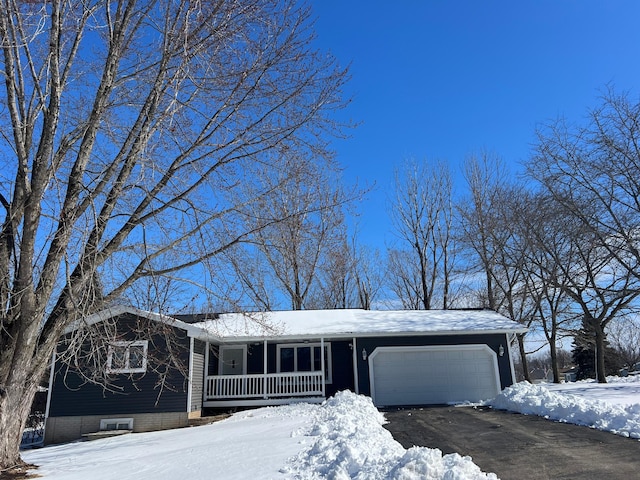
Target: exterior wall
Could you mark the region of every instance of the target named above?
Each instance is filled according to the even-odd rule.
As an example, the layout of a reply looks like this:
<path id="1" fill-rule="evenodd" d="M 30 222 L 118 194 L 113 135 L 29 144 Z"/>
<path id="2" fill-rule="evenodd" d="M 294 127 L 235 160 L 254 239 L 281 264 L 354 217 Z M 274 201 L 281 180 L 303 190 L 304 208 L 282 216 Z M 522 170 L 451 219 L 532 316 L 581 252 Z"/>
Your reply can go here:
<path id="1" fill-rule="evenodd" d="M 191 417 L 200 415 L 202 408 L 203 399 L 204 377 L 205 350 L 206 346 L 205 342 L 198 340 L 194 340 L 194 351 L 192 355 L 193 360 L 193 364 L 191 367 L 192 376 L 191 381 L 191 403 L 189 407 L 189 413 Z"/>
<path id="2" fill-rule="evenodd" d="M 332 373 L 332 383 L 326 385 L 326 396 L 329 397 L 340 391 L 345 390 L 355 391 L 355 387 L 353 365 L 353 355 L 351 347 L 351 340 L 340 340 L 338 341 L 331 341 L 332 361 L 333 372 Z"/>
<path id="3" fill-rule="evenodd" d="M 146 373 L 113 375 L 109 377 L 110 385 L 106 387 L 87 382 L 72 368 L 57 362 L 54 374 L 49 409 L 49 417 L 85 417 L 100 416 L 100 418 L 115 417 L 130 417 L 134 414 L 180 412 L 187 413 L 187 392 L 188 382 L 186 376 L 174 368 L 169 368 L 164 380 L 164 384 L 160 386 L 158 374 L 153 372 L 154 366 L 165 370 L 167 366 L 160 362 L 168 357 L 164 338 L 172 335 L 172 353 L 179 357 L 184 366 L 188 368 L 190 343 L 185 331 L 175 328 L 163 335 L 155 333 L 151 321 L 126 314 L 117 319 L 119 339 L 132 340 L 136 338 L 132 332 L 138 331 L 138 338 L 147 334 L 149 342 L 148 364 Z"/>
<path id="4" fill-rule="evenodd" d="M 487 344 L 497 355 L 501 390 L 512 384 L 511 362 L 508 352 L 508 342 L 506 334 L 477 334 L 475 335 L 458 335 L 395 337 L 382 337 L 360 338 L 356 339 L 356 345 L 358 369 L 358 382 L 360 394 L 371 395 L 368 359 L 363 361 L 361 352 L 364 348 L 370 356 L 376 347 L 389 346 L 427 346 L 450 345 Z M 504 349 L 504 354 L 501 358 L 498 352 L 501 345 Z"/>
<path id="5" fill-rule="evenodd" d="M 129 414 L 125 413 L 116 416 L 112 415 L 93 415 L 79 416 L 49 417 L 46 422 L 45 435 L 45 444 L 61 443 L 76 440 L 82 437 L 82 435 L 97 432 L 100 427 L 100 420 L 110 418 L 133 418 L 133 432 L 143 432 L 175 428 L 188 426 L 188 414 L 185 412 L 166 412 L 164 413 Z"/>

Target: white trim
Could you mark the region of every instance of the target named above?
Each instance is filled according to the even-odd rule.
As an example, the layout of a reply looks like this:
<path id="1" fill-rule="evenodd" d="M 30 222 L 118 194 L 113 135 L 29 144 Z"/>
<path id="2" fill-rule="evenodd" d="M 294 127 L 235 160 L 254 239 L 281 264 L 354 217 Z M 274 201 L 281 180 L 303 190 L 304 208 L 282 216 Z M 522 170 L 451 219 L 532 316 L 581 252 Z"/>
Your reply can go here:
<path id="1" fill-rule="evenodd" d="M 105 419 L 100 419 L 100 431 L 108 431 L 107 424 L 116 423 L 116 428 L 119 423 L 120 424 L 127 423 L 127 429 L 121 429 L 115 428 L 118 430 L 133 430 L 133 426 L 134 420 L 133 418 L 109 418 Z"/>
<path id="2" fill-rule="evenodd" d="M 506 335 L 507 346 L 505 354 L 509 356 L 510 367 L 511 373 L 512 384 L 515 384 L 516 382 L 515 370 L 513 361 L 513 357 L 511 354 L 511 344 L 514 339 L 517 343 L 517 338 L 516 334 L 511 334 L 513 335 Z"/>
<path id="3" fill-rule="evenodd" d="M 374 376 L 374 360 L 377 355 L 384 352 L 415 351 L 445 351 L 454 349 L 457 350 L 476 350 L 480 349 L 489 353 L 493 359 L 496 384 L 499 393 L 501 386 L 499 371 L 498 357 L 495 351 L 485 344 L 467 344 L 463 345 L 455 344 L 454 345 L 406 346 L 394 346 L 376 347 L 372 353 L 368 355 L 369 374 L 371 398 L 376 405 L 375 381 Z"/>
<path id="4" fill-rule="evenodd" d="M 147 369 L 148 340 L 139 340 L 137 341 L 114 341 L 109 344 L 106 369 L 106 374 L 120 374 L 145 373 Z M 143 347 L 142 367 L 130 368 L 130 347 Z M 125 367 L 117 368 L 112 367 L 113 356 L 115 347 L 125 347 Z"/>
<path id="5" fill-rule="evenodd" d="M 353 337 L 352 342 L 352 359 L 354 379 L 354 389 L 356 394 L 359 394 L 359 380 L 358 361 L 356 341 L 356 337 Z"/>
<path id="6" fill-rule="evenodd" d="M 432 331 L 428 330 L 418 331 L 390 332 L 386 331 L 357 333 L 357 338 L 396 337 L 456 336 L 493 335 L 497 334 L 524 333 L 529 330 L 525 327 L 511 330 L 503 329 L 481 330 L 446 330 Z M 244 343 L 249 343 L 260 342 L 267 340 L 272 342 L 305 341 L 317 341 L 322 336 L 316 333 L 308 334 L 296 334 L 271 336 L 267 335 L 251 336 L 229 336 L 223 337 L 225 342 Z M 329 332 L 321 335 L 332 340 L 344 340 L 352 338 L 354 332 L 336 333 Z"/>
<path id="7" fill-rule="evenodd" d="M 263 343 L 263 372 L 264 376 L 263 383 L 263 392 L 265 392 L 265 399 L 267 398 L 266 394 L 267 390 L 267 385 L 268 363 L 268 351 L 267 353 L 268 344 L 266 340 Z"/>
<path id="8" fill-rule="evenodd" d="M 205 343 L 205 363 L 203 367 L 204 368 L 203 377 L 203 385 L 201 397 L 203 407 L 206 394 L 206 377 L 210 375 L 209 368 L 209 361 L 210 349 L 211 345 L 207 340 Z"/>
<path id="9" fill-rule="evenodd" d="M 192 337 L 190 337 L 190 344 L 188 377 L 187 407 L 187 413 L 190 413 L 192 411 L 193 379 L 193 371 L 194 355 L 195 339 Z"/>
<path id="10" fill-rule="evenodd" d="M 243 365 L 242 372 L 238 374 L 247 375 L 247 347 L 246 343 L 241 345 L 220 345 L 218 352 L 218 375 L 222 375 L 223 364 L 224 360 L 224 350 L 241 349 L 243 350 L 243 357 L 242 361 Z"/>
<path id="11" fill-rule="evenodd" d="M 314 347 L 319 347 L 321 350 L 321 360 L 325 352 L 322 349 L 323 345 L 327 351 L 327 356 L 326 369 L 329 374 L 326 374 L 325 383 L 330 385 L 332 382 L 332 363 L 331 342 L 324 342 L 322 338 L 320 342 L 296 343 L 282 343 L 276 345 L 276 372 L 281 374 L 281 357 L 280 353 L 282 348 L 295 348 L 293 349 L 309 347 L 311 348 L 311 364 L 312 372 L 318 370 L 313 370 L 314 358 L 313 360 L 314 351 Z M 297 364 L 297 354 L 294 352 L 294 368 L 293 372 L 299 372 Z M 324 370 L 320 370 L 323 372 L 323 376 L 325 376 Z"/>
<path id="12" fill-rule="evenodd" d="M 54 381 L 55 370 L 56 358 L 56 352 L 55 348 L 52 354 L 50 371 L 49 376 L 49 382 L 47 394 L 47 398 L 45 412 L 45 421 L 49 417 L 50 407 L 52 392 Z"/>
<path id="13" fill-rule="evenodd" d="M 64 330 L 63 335 L 70 333 L 85 326 L 90 326 L 124 314 L 130 314 L 136 316 L 163 323 L 186 331 L 188 336 L 197 338 L 203 340 L 214 340 L 221 341 L 220 338 L 201 327 L 181 321 L 166 315 L 154 312 L 145 311 L 134 307 L 121 305 L 108 307 L 92 315 L 79 319 L 71 324 Z"/>
<path id="14" fill-rule="evenodd" d="M 325 347 L 324 338 L 321 337 L 320 342 L 321 365 L 322 383 L 322 396 L 326 396 L 326 390 L 327 376 L 325 373 Z"/>

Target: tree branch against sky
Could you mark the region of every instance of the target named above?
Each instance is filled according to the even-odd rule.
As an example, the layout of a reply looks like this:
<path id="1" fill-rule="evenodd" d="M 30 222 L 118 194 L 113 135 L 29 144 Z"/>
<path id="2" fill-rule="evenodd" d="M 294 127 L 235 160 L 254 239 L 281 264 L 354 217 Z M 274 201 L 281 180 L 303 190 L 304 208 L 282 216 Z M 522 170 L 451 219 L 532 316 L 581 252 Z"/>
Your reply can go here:
<path id="1" fill-rule="evenodd" d="M 293 1 L 209 2 L 175 2 L 167 0 L 22 3 L 0 1 L 0 70 L 4 79 L 0 96 L 0 141 L 1 201 L 4 213 L 0 235 L 0 426 L 0 469 L 19 463 L 18 444 L 31 400 L 60 334 L 76 317 L 122 296 L 140 279 L 164 273 L 178 278 L 180 273 L 246 239 L 243 214 L 252 199 L 243 197 L 241 206 L 234 203 L 236 190 L 258 169 L 278 168 L 282 152 L 315 158 L 328 154 L 328 138 L 342 133 L 342 126 L 334 121 L 331 113 L 344 106 L 341 90 L 348 76 L 330 56 L 311 49 L 312 32 L 308 8 Z M 90 303 L 85 295 L 97 274 L 105 291 Z"/>
<path id="2" fill-rule="evenodd" d="M 390 251 L 389 274 L 396 278 L 391 279 L 392 288 L 406 307 L 412 306 L 418 309 L 449 308 L 455 254 L 453 236 L 452 178 L 448 166 L 445 162 L 430 163 L 411 160 L 406 162 L 395 172 L 394 193 L 390 208 L 393 230 L 399 239 L 399 251 Z"/>

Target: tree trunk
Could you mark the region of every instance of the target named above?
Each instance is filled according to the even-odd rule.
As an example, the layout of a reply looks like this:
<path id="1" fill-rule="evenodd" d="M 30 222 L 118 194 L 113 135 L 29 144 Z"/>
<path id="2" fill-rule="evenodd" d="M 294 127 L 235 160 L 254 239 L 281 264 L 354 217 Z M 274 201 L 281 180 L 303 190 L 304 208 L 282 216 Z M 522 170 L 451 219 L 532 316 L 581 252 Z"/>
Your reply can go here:
<path id="1" fill-rule="evenodd" d="M 553 375 L 553 383 L 560 383 L 560 379 L 558 363 L 557 356 L 557 351 L 555 335 L 552 336 L 549 342 L 550 352 L 551 364 Z"/>
<path id="2" fill-rule="evenodd" d="M 2 472 L 8 471 L 25 466 L 25 464 L 21 459 L 19 450 L 23 433 L 33 400 L 38 385 L 34 382 L 27 381 L 20 384 L 10 384 L 5 386 L 4 390 L 0 390 L 0 478 Z"/>
<path id="3" fill-rule="evenodd" d="M 518 343 L 524 377 L 527 382 L 531 383 L 530 375 L 529 373 L 525 347 L 524 342 L 524 334 L 517 334 Z"/>
<path id="4" fill-rule="evenodd" d="M 605 335 L 603 330 L 598 322 L 594 322 L 595 338 L 595 351 L 596 363 L 595 367 L 596 377 L 598 383 L 607 383 L 606 377 L 605 360 Z"/>

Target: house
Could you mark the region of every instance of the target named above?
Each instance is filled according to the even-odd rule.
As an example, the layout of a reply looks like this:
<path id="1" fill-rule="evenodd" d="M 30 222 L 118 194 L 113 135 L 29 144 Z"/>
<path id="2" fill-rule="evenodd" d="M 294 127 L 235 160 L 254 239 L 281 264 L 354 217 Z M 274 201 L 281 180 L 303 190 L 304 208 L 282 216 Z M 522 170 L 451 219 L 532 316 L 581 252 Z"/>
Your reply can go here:
<path id="1" fill-rule="evenodd" d="M 88 326 L 107 321 L 118 330 L 119 339 L 104 346 L 104 370 L 116 383 L 116 391 L 82 380 L 82 376 L 58 362 L 54 363 L 47 412 L 46 441 L 50 443 L 76 438 L 83 434 L 111 428 L 141 431 L 182 426 L 205 409 L 273 405 L 299 401 L 320 402 L 338 391 L 347 389 L 370 396 L 380 407 L 475 402 L 495 396 L 504 388 L 515 382 L 510 350 L 515 334 L 526 331 L 524 327 L 494 312 L 485 310 L 404 311 L 329 310 L 197 315 L 168 317 L 119 306 L 85 320 Z M 183 368 L 175 370 L 167 386 L 158 381 L 158 360 L 170 353 L 183 362 Z M 152 332 L 146 340 L 139 335 L 153 324 L 163 325 L 162 335 Z M 171 337 L 173 353 L 166 344 Z"/>

